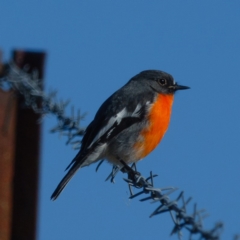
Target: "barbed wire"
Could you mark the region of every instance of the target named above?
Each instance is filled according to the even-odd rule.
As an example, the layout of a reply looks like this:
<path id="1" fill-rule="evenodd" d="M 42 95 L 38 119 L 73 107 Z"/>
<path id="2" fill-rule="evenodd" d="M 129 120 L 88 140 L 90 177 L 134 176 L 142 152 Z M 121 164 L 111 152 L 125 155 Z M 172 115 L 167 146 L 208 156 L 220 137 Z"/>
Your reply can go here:
<path id="1" fill-rule="evenodd" d="M 75 117 L 75 112 L 73 107 L 71 117 L 66 116 L 65 110 L 70 101 L 56 101 L 56 91 L 52 91 L 47 94 L 42 90 L 42 81 L 38 77 L 38 73 L 35 69 L 32 73 L 27 73 L 28 69 L 27 65 L 22 69 L 18 68 L 13 62 L 8 63 L 10 64 L 5 64 L 3 76 L 0 79 L 0 87 L 4 90 L 13 90 L 22 97 L 24 98 L 24 107 L 30 108 L 34 110 L 35 112 L 40 114 L 42 119 L 49 114 L 55 115 L 57 119 L 57 125 L 53 128 L 51 130 L 52 133 L 58 132 L 68 137 L 67 144 L 72 144 L 74 148 L 79 148 L 81 140 L 73 141 L 76 137 L 82 137 L 85 129 L 80 126 L 80 121 L 84 118 L 84 114 L 81 115 L 79 109 Z"/>
<path id="2" fill-rule="evenodd" d="M 152 213 L 150 217 L 167 212 L 169 212 L 174 224 L 174 226 L 170 235 L 177 234 L 179 239 L 182 239 L 182 230 L 185 229 L 189 232 L 189 240 L 192 240 L 194 235 L 200 235 L 199 239 L 214 240 L 219 240 L 223 227 L 223 223 L 219 222 L 210 230 L 203 230 L 203 220 L 205 211 L 197 209 L 197 205 L 195 203 L 194 205 L 192 214 L 187 214 L 187 206 L 191 200 L 191 198 L 185 199 L 182 191 L 174 201 L 168 196 L 178 189 L 172 187 L 164 188 L 155 188 L 153 179 L 157 176 L 150 172 L 150 176 L 147 178 L 144 177 L 137 171 L 135 163 L 131 167 L 121 161 L 124 167 L 113 166 L 111 173 L 106 180 L 113 182 L 116 175 L 119 171 L 121 171 L 128 174 L 128 178 L 124 178 L 129 187 L 130 195 L 130 200 L 143 194 L 148 194 L 149 196 L 139 200 L 142 202 L 149 200 L 160 203 L 160 204 Z M 13 90 L 22 97 L 24 98 L 24 107 L 30 108 L 43 117 L 50 113 L 56 116 L 58 123 L 51 131 L 53 133 L 58 132 L 68 137 L 67 144 L 72 144 L 74 148 L 79 148 L 81 141 L 79 140 L 75 140 L 75 138 L 84 136 L 84 129 L 80 125 L 80 121 L 85 117 L 78 111 L 76 117 L 72 108 L 72 117 L 65 116 L 65 109 L 70 101 L 56 101 L 56 91 L 53 91 L 47 94 L 42 90 L 41 81 L 38 77 L 38 72 L 27 73 L 28 67 L 27 65 L 23 70 L 19 68 L 12 62 L 4 65 L 4 71 L 0 75 L 0 88 L 6 91 Z M 133 189 L 141 189 L 139 192 L 134 194 Z M 96 169 L 97 170 L 104 160 L 101 160 Z M 181 200 L 181 208 L 179 203 Z"/>
<path id="3" fill-rule="evenodd" d="M 200 235 L 199 239 L 214 240 L 219 240 L 223 229 L 223 222 L 217 222 L 213 228 L 209 230 L 203 230 L 203 221 L 205 210 L 198 210 L 196 204 L 194 204 L 193 213 L 189 215 L 187 212 L 187 206 L 192 198 L 185 200 L 184 196 L 184 192 L 182 191 L 175 200 L 171 200 L 169 196 L 178 189 L 173 187 L 159 188 L 155 188 L 153 179 L 158 176 L 150 171 L 150 176 L 147 178 L 144 177 L 137 171 L 135 162 L 130 168 L 124 161 L 121 161 L 124 167 L 123 169 L 117 166 L 113 166 L 112 171 L 106 180 L 113 182 L 116 175 L 120 170 L 128 174 L 128 178 L 123 179 L 128 183 L 130 194 L 130 199 L 135 198 L 143 194 L 147 194 L 150 196 L 140 199 L 141 202 L 152 200 L 152 204 L 153 203 L 159 202 L 161 204 L 151 213 L 150 218 L 156 215 L 164 213 L 169 212 L 174 224 L 174 226 L 170 235 L 177 234 L 179 239 L 182 239 L 182 230 L 185 229 L 189 231 L 189 240 L 192 240 L 193 235 Z M 133 187 L 137 189 L 142 189 L 142 190 L 134 194 Z M 178 207 L 180 199 L 182 203 L 182 207 Z M 100 161 L 99 165 L 102 163 Z M 99 167 L 98 165 L 96 171 Z"/>

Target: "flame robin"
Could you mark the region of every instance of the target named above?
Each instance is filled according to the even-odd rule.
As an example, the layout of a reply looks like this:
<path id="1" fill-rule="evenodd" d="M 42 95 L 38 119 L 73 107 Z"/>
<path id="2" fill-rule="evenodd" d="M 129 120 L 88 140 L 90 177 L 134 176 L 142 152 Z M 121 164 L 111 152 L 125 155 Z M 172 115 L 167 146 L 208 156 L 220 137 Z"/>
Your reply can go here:
<path id="1" fill-rule="evenodd" d="M 160 142 L 168 128 L 170 120 L 172 106 L 174 98 L 174 93 L 178 90 L 188 89 L 190 87 L 181 86 L 176 83 L 171 75 L 165 72 L 156 70 L 148 70 L 140 73 L 129 80 L 128 83 L 118 90 L 103 103 L 97 112 L 94 119 L 86 129 L 82 142 L 81 149 L 67 168 L 68 172 L 56 188 L 51 197 L 54 201 L 57 198 L 66 185 L 77 171 L 81 168 L 87 166 L 100 160 L 105 159 L 114 165 L 123 166 L 121 161 L 127 164 L 137 162 L 149 154 Z"/>

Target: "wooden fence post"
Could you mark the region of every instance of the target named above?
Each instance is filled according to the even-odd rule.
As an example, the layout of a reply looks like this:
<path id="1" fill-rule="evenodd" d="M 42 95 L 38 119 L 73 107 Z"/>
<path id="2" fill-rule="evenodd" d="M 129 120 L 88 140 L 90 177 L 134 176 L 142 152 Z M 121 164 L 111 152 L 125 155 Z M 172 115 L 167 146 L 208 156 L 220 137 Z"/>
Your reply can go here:
<path id="1" fill-rule="evenodd" d="M 36 227 L 37 209 L 38 187 L 39 161 L 40 153 L 40 136 L 41 126 L 38 121 L 39 119 L 39 114 L 37 114 L 31 109 L 22 107 L 24 99 L 20 97 L 16 98 L 16 95 L 11 92 L 6 92 L 0 91 L 0 127 L 1 131 L 0 144 L 0 228 L 0 240 L 32 240 L 36 238 Z M 13 60 L 20 69 L 27 65 L 29 73 L 35 70 L 39 72 L 39 78 L 43 79 L 43 71 L 45 55 L 46 54 L 39 52 L 13 51 Z"/>

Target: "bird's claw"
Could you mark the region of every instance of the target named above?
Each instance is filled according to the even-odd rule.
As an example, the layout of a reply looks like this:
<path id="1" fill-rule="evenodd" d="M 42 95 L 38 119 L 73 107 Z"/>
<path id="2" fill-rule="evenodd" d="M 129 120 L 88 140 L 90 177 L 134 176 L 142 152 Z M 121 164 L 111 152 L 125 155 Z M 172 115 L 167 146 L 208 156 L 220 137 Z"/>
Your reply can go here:
<path id="1" fill-rule="evenodd" d="M 132 182 L 135 186 L 142 187 L 141 181 L 139 181 L 139 179 L 141 176 L 141 174 L 137 171 L 136 166 L 136 165 L 134 162 L 131 167 L 122 160 L 120 160 L 120 161 L 123 166 L 121 169 L 121 170 L 123 173 L 127 173 L 128 175 L 128 182 Z"/>

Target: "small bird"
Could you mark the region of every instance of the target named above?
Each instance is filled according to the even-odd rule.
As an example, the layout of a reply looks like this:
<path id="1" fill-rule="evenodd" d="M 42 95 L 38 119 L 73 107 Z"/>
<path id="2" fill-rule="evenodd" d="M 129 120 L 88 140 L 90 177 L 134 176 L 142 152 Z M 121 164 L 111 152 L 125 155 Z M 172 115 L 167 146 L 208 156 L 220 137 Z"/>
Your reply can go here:
<path id="1" fill-rule="evenodd" d="M 56 199 L 73 176 L 80 168 L 87 166 L 100 160 L 105 159 L 114 165 L 122 167 L 122 161 L 126 164 L 135 163 L 142 159 L 155 149 L 163 137 L 168 128 L 170 120 L 172 106 L 174 98 L 174 93 L 178 90 L 188 89 L 190 87 L 178 85 L 170 74 L 157 70 L 147 70 L 141 72 L 129 80 L 125 85 L 110 96 L 101 106 L 97 112 L 94 119 L 87 127 L 83 137 L 80 150 L 67 168 L 68 172 L 56 188 L 51 197 L 52 201 Z"/>

